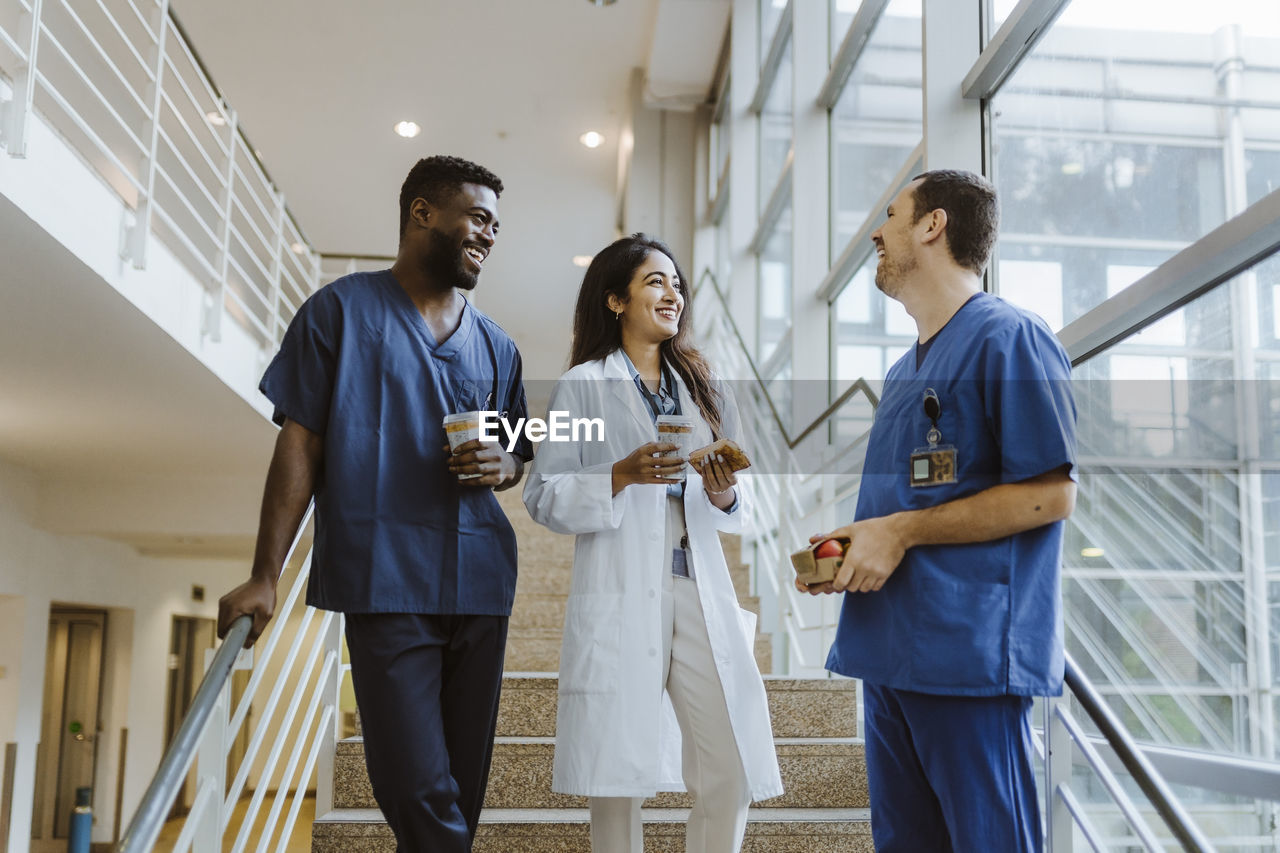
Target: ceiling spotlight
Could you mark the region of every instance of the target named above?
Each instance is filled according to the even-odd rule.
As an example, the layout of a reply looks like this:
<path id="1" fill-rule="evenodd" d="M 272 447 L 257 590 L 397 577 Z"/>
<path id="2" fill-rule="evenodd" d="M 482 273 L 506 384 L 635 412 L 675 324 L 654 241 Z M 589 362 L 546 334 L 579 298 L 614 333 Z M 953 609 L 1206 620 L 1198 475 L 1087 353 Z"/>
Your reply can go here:
<path id="1" fill-rule="evenodd" d="M 395 132 L 402 137 L 407 138 L 411 138 L 415 137 L 421 132 L 421 128 L 417 123 L 410 121 L 402 121 L 397 123 L 394 127 Z"/>
<path id="2" fill-rule="evenodd" d="M 575 255 L 572 259 L 573 264 L 578 267 L 585 267 L 589 266 L 593 258 L 593 255 Z"/>
<path id="3" fill-rule="evenodd" d="M 295 242 L 291 244 L 291 249 L 294 253 L 299 255 L 304 254 L 307 250 L 306 245 L 300 242 Z"/>
<path id="4" fill-rule="evenodd" d="M 589 131 L 582 134 L 579 138 L 580 142 L 586 147 L 590 149 L 594 149 L 600 146 L 604 142 L 604 137 L 599 133 L 595 131 Z"/>
<path id="5" fill-rule="evenodd" d="M 222 127 L 226 124 L 226 118 L 217 110 L 206 112 L 206 118 L 211 125 Z"/>
<path id="6" fill-rule="evenodd" d="M 1099 547 L 1086 547 L 1081 550 L 1081 556 L 1088 558 L 1096 558 L 1104 556 L 1104 550 Z"/>

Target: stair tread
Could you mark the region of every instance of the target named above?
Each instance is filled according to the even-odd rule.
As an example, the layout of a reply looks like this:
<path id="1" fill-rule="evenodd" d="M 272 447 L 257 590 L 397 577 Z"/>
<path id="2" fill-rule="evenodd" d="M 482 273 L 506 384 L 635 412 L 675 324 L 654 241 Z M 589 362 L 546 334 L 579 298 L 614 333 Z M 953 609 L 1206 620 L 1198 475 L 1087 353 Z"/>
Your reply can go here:
<path id="1" fill-rule="evenodd" d="M 797 822 L 849 822 L 870 821 L 869 808 L 790 808 L 770 809 L 753 807 L 748 810 L 748 821 L 758 823 Z M 589 810 L 584 808 L 496 809 L 482 809 L 480 824 L 527 822 L 588 822 Z M 379 809 L 335 809 L 315 818 L 315 823 L 381 823 L 385 820 Z M 673 821 L 687 822 L 690 808 L 642 808 L 644 820 L 652 822 Z"/>

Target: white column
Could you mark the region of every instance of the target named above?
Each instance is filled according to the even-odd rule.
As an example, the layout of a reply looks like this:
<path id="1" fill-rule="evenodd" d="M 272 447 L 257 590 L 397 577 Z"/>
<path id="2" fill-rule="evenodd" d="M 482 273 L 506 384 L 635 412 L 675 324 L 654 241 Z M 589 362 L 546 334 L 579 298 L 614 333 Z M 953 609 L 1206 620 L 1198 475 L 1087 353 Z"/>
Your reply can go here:
<path id="1" fill-rule="evenodd" d="M 978 4 L 943 0 L 923 0 L 923 73 L 925 169 L 962 169 L 978 173 L 983 173 L 981 108 L 979 102 L 962 98 L 961 83 L 981 53 L 980 9 Z"/>
<path id="2" fill-rule="evenodd" d="M 738 327 L 746 334 L 756 328 L 756 261 L 749 248 L 757 223 L 758 119 L 749 108 L 759 77 L 759 28 L 757 0 L 733 0 L 730 65 L 731 85 L 728 113 L 725 119 L 730 141 L 729 203 L 725 221 L 729 231 L 729 254 L 732 267 L 728 281 L 721 284 L 729 289 L 729 298 Z"/>

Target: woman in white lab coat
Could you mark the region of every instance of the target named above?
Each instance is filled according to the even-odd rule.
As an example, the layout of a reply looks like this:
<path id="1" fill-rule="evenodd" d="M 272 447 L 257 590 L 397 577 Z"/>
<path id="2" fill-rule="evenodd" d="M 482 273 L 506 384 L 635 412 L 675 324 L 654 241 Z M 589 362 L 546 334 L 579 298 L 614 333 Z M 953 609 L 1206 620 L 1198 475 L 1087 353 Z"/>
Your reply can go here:
<path id="1" fill-rule="evenodd" d="M 579 435 L 577 441 L 541 443 L 523 494 L 532 518 L 557 532 L 576 534 L 575 557 L 561 653 L 553 791 L 590 797 L 593 853 L 642 853 L 641 800 L 661 790 L 681 790 L 681 778 L 695 798 L 686 833 L 688 853 L 736 853 L 741 847 L 749 803 L 782 794 L 763 682 L 753 656 L 755 616 L 739 608 L 717 531 L 739 532 L 749 510 L 729 466 L 713 459 L 697 471 L 680 457 L 659 455 L 675 448 L 658 442 L 655 421 L 659 414 L 681 414 L 694 420 L 693 449 L 721 437 L 738 438 L 739 422 L 732 396 L 691 343 L 687 282 L 665 244 L 639 234 L 615 242 L 596 255 L 586 272 L 575 311 L 571 366 L 553 391 L 549 410 L 604 421 L 604 434 Z M 683 486 L 671 477 L 686 470 Z"/>

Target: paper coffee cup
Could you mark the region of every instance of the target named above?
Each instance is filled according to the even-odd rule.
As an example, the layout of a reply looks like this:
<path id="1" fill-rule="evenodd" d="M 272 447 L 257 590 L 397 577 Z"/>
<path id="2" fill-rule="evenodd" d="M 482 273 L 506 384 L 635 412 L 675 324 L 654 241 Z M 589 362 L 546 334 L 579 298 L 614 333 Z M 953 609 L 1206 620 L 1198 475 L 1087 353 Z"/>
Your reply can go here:
<path id="1" fill-rule="evenodd" d="M 692 444 L 694 424 L 692 417 L 674 415 L 659 415 L 656 420 L 658 441 L 677 445 L 678 449 L 667 455 L 678 455 L 686 458 L 693 448 Z M 686 480 L 686 470 L 682 467 L 677 473 L 670 475 L 669 479 L 676 480 Z"/>
<path id="2" fill-rule="evenodd" d="M 451 451 L 471 440 L 479 438 L 480 428 L 480 411 L 470 411 L 451 414 L 444 417 L 443 424 Z M 459 474 L 457 479 L 469 479 L 482 476 L 478 474 Z"/>

